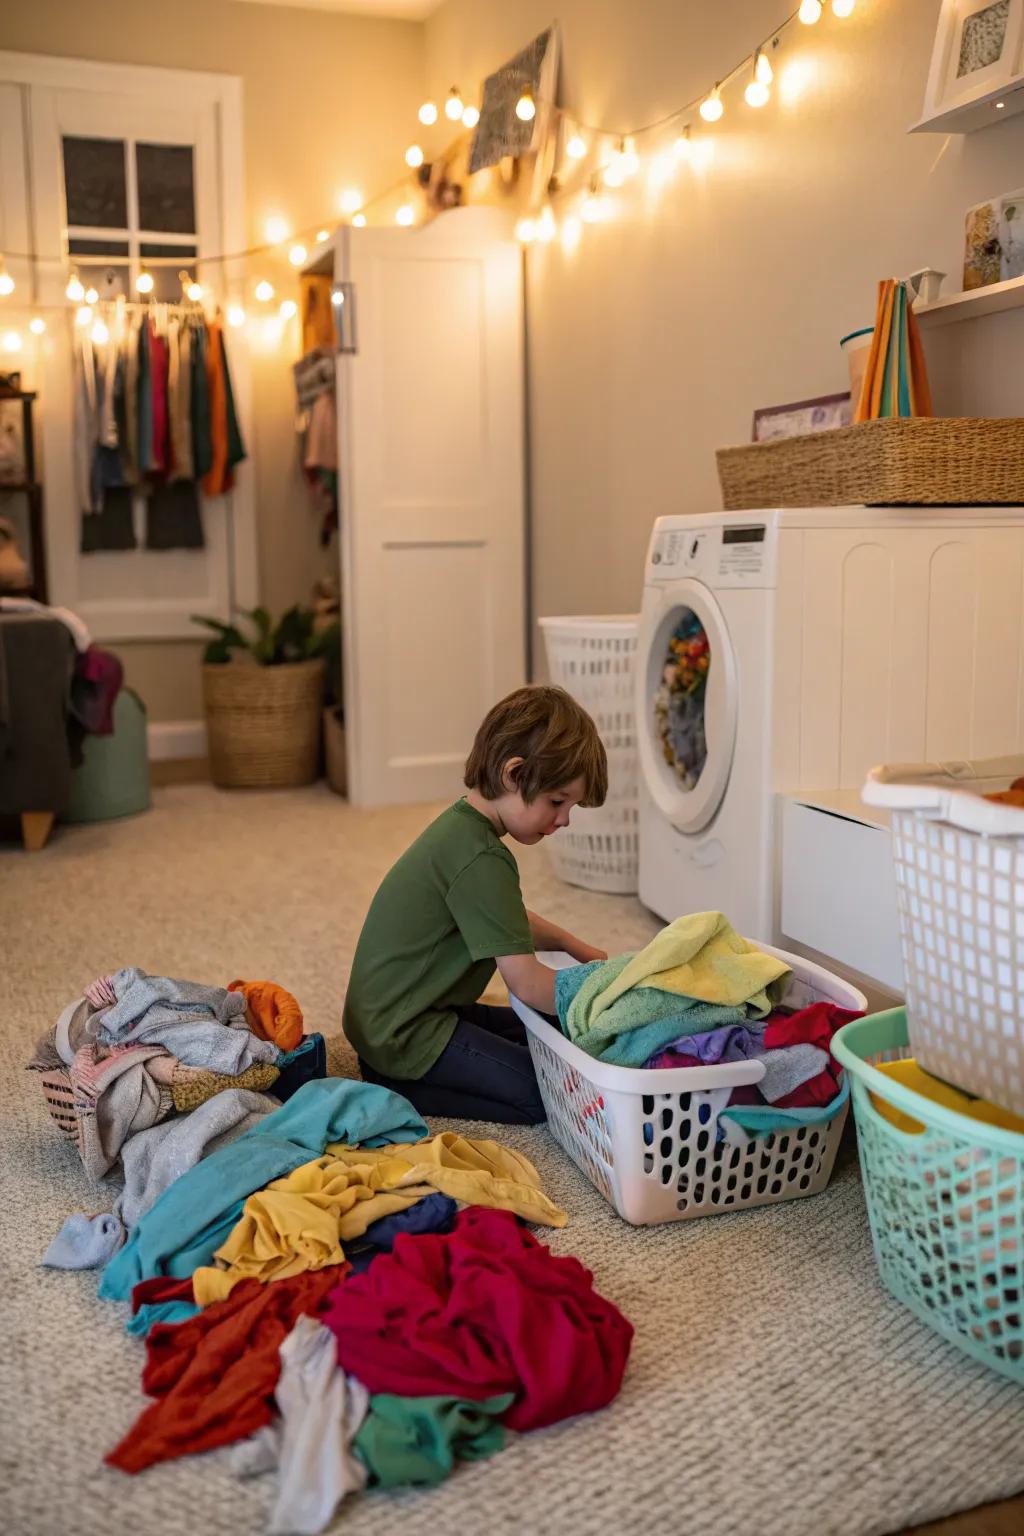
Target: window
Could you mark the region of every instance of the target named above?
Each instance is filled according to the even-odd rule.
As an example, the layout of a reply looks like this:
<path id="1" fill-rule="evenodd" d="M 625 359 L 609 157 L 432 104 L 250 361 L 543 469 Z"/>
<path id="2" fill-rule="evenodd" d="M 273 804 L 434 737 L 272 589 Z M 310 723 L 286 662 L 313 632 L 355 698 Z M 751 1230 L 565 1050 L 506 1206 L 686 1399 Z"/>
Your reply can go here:
<path id="1" fill-rule="evenodd" d="M 154 278 L 153 298 L 171 301 L 181 299 L 182 281 L 194 277 L 197 248 L 193 147 L 189 145 L 144 142 L 118 138 L 94 138 L 64 135 L 62 143 L 68 257 L 86 287 L 94 286 L 102 298 L 134 297 L 136 277 L 147 269 Z"/>

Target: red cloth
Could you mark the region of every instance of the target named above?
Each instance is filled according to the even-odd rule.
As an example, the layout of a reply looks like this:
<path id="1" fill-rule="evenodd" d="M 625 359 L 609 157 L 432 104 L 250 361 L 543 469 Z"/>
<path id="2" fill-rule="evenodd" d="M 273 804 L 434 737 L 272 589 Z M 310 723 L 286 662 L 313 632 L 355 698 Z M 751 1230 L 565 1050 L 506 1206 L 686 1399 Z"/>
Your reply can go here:
<path id="1" fill-rule="evenodd" d="M 322 1319 L 338 1337 L 338 1362 L 372 1392 L 409 1396 L 449 1395 L 474 1400 L 512 1391 L 517 1399 L 502 1418 L 514 1430 L 529 1430 L 605 1406 L 619 1391 L 634 1329 L 614 1305 L 593 1291 L 592 1276 L 574 1257 L 556 1257 L 525 1230 L 509 1212 L 472 1207 L 460 1213 L 454 1231 L 441 1235 L 397 1236 L 392 1253 L 380 1255 L 364 1274 L 352 1277 L 332 1293 Z"/>
<path id="2" fill-rule="evenodd" d="M 157 1399 L 142 1412 L 134 1426 L 104 1460 L 127 1472 L 138 1472 L 154 1463 L 228 1444 L 248 1436 L 272 1420 L 272 1396 L 280 1371 L 279 1348 L 300 1315 L 313 1314 L 328 1291 L 338 1286 L 341 1265 L 265 1284 L 249 1279 L 238 1284 L 227 1299 L 176 1325 L 155 1324 L 147 1338 L 147 1360 L 142 1379 L 143 1390 Z M 149 1283 L 145 1282 L 133 1290 L 133 1302 Z M 143 1299 L 169 1299 L 166 1292 Z"/>
<path id="3" fill-rule="evenodd" d="M 169 353 L 168 342 L 151 326 L 149 342 L 152 412 L 152 460 L 151 471 L 158 480 L 165 477 L 171 466 L 171 456 L 168 405 L 168 381 Z"/>
<path id="4" fill-rule="evenodd" d="M 132 1289 L 131 1300 L 133 1315 L 138 1313 L 142 1306 L 146 1304 L 176 1301 L 195 1302 L 192 1277 L 176 1280 L 168 1276 L 161 1275 L 141 1281 Z"/>
<path id="5" fill-rule="evenodd" d="M 795 1013 L 770 1017 L 765 1023 L 764 1040 L 766 1049 L 776 1049 L 808 1042 L 829 1053 L 833 1035 L 840 1027 L 862 1016 L 859 1012 L 847 1010 L 825 1002 L 818 1002 Z"/>

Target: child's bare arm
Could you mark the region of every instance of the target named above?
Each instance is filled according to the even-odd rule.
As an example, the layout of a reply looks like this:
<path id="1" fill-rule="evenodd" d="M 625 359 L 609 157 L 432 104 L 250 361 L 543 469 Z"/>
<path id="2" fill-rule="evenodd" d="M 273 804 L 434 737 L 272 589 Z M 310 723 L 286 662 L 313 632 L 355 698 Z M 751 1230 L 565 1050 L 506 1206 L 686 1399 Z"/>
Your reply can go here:
<path id="1" fill-rule="evenodd" d="M 609 957 L 605 951 L 591 946 L 568 931 L 556 925 L 532 911 L 528 911 L 527 915 L 535 948 L 542 951 L 553 951 L 564 950 L 580 963 L 595 960 L 605 960 Z"/>
<path id="2" fill-rule="evenodd" d="M 530 954 L 516 954 L 497 958 L 496 963 L 502 978 L 509 991 L 529 1006 L 542 1013 L 551 1014 L 555 1013 L 555 971 L 543 964 Z"/>

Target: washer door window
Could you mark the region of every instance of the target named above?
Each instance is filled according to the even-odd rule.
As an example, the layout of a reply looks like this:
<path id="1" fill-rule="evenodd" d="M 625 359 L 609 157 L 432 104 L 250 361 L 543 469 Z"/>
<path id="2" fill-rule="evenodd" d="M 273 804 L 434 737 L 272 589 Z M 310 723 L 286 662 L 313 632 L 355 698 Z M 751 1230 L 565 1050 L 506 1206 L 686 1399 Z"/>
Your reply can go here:
<path id="1" fill-rule="evenodd" d="M 646 785 L 660 810 L 680 832 L 699 832 L 716 814 L 729 781 L 736 734 L 736 667 L 722 612 L 709 591 L 697 582 L 683 581 L 646 596 L 644 619 L 646 666 L 640 673 L 642 724 L 639 735 Z"/>

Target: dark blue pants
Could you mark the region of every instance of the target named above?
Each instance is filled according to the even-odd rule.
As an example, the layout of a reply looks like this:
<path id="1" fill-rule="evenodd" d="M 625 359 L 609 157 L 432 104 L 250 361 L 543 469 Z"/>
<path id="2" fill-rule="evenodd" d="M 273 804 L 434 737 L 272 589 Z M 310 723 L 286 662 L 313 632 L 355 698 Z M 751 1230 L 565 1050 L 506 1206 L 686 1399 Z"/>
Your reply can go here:
<path id="1" fill-rule="evenodd" d="M 459 1019 L 451 1039 L 433 1066 L 419 1079 L 396 1079 L 380 1074 L 360 1059 L 363 1080 L 389 1088 L 405 1097 L 422 1115 L 489 1121 L 504 1124 L 542 1124 L 546 1118 L 529 1050 L 525 1027 L 510 1007 L 475 1004 L 459 1008 Z"/>

